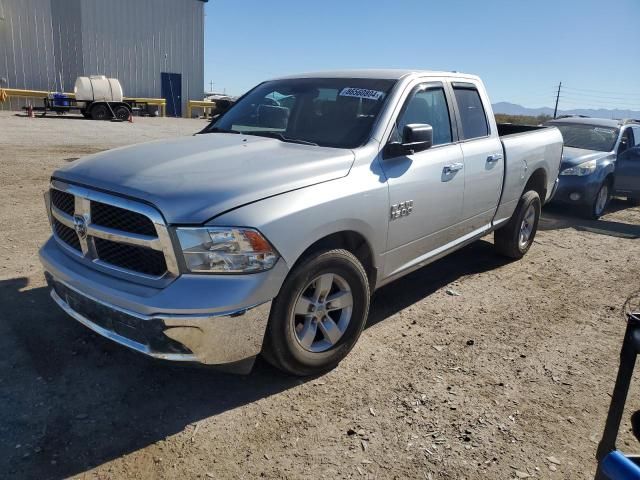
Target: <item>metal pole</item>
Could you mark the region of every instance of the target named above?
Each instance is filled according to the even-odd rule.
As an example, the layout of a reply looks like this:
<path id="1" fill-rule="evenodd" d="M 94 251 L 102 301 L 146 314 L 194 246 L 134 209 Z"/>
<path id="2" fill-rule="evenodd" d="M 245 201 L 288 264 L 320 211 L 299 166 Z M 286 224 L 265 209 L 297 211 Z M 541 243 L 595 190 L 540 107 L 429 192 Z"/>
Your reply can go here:
<path id="1" fill-rule="evenodd" d="M 560 82 L 558 88 L 556 100 L 555 105 L 554 113 L 553 118 L 555 119 L 557 115 L 558 104 L 559 100 L 560 93 L 562 82 Z"/>
<path id="2" fill-rule="evenodd" d="M 598 465 L 595 480 L 606 480 L 607 478 L 601 471 L 601 463 L 605 456 L 615 449 L 616 441 L 623 414 L 627 396 L 632 378 L 637 356 L 640 348 L 640 324 L 631 317 L 629 317 L 622 348 L 620 354 L 620 364 L 613 392 L 602 438 L 598 446 L 596 457 L 598 461 Z"/>

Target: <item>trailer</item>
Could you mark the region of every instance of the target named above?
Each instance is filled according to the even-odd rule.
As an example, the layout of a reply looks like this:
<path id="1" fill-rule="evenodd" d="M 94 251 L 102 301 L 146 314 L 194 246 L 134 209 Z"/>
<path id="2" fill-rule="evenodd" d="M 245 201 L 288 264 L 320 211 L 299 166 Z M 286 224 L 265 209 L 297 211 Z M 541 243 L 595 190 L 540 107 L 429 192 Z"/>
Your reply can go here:
<path id="1" fill-rule="evenodd" d="M 43 106 L 27 106 L 22 109 L 40 112 L 42 117 L 51 112 L 61 115 L 71 112 L 78 112 L 88 119 L 126 121 L 135 112 L 140 115 L 158 116 L 159 112 L 159 107 L 163 107 L 159 99 L 150 99 L 128 98 L 123 96 L 122 88 L 118 80 L 100 75 L 85 77 L 78 77 L 75 83 L 73 94 L 69 93 L 51 92 L 43 96 Z"/>
<path id="2" fill-rule="evenodd" d="M 141 109 L 135 102 L 127 101 L 114 102 L 112 101 L 93 101 L 89 102 L 76 100 L 74 97 L 66 95 L 62 93 L 52 93 L 43 99 L 43 107 L 22 107 L 27 110 L 30 108 L 34 111 L 42 112 L 41 116 L 46 116 L 48 112 L 54 112 L 59 115 L 75 111 L 80 113 L 86 118 L 96 120 L 115 120 L 126 121 L 131 115 L 134 109 Z"/>

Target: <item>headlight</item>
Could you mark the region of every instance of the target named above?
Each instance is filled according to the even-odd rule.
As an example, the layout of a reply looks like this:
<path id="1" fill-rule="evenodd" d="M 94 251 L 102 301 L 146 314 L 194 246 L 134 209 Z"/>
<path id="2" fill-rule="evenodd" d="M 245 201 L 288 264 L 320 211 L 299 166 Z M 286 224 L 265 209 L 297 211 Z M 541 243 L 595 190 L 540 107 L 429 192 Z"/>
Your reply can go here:
<path id="1" fill-rule="evenodd" d="M 187 268 L 192 272 L 223 273 L 249 273 L 267 270 L 274 266 L 279 257 L 276 251 L 266 239 L 256 230 L 245 228 L 219 227 L 204 227 L 202 228 L 177 228 L 176 230 Z"/>
<path id="2" fill-rule="evenodd" d="M 565 175 L 584 176 L 592 174 L 596 170 L 597 166 L 596 160 L 592 160 L 580 164 L 576 166 L 568 168 L 562 171 L 559 175 Z"/>

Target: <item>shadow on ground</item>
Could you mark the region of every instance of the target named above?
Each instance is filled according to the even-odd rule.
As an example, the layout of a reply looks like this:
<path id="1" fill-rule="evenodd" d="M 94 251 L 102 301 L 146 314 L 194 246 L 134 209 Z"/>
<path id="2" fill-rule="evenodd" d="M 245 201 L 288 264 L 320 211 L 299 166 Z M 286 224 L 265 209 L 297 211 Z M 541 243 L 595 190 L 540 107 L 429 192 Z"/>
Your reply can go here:
<path id="1" fill-rule="evenodd" d="M 584 231 L 596 234 L 606 235 L 620 238 L 633 239 L 640 238 L 640 225 L 623 223 L 604 219 L 590 220 L 579 216 L 569 211 L 565 208 L 553 205 L 545 206 L 539 225 L 539 230 L 559 230 L 568 228 L 572 228 L 578 231 Z M 606 213 L 611 213 L 631 207 L 627 202 L 618 199 L 614 199 L 608 208 Z"/>
<path id="2" fill-rule="evenodd" d="M 34 117 L 40 119 L 53 119 L 58 118 L 76 120 L 86 120 L 86 118 L 79 114 L 58 114 L 55 112 L 49 110 L 44 116 L 41 111 L 34 111 Z M 29 117 L 27 113 L 17 113 L 13 116 L 27 118 Z"/>
<path id="3" fill-rule="evenodd" d="M 3 477 L 53 479 L 65 478 L 138 450 L 183 430 L 187 425 L 286 390 L 306 381 L 286 376 L 260 361 L 250 376 L 234 376 L 202 368 L 171 366 L 154 362 L 101 338 L 70 319 L 57 308 L 44 287 L 28 289 L 28 279 L 0 280 L 0 348 L 4 354 L 0 358 L 0 471 Z M 491 244 L 481 241 L 379 290 L 374 299 L 369 325 L 378 323 L 460 277 L 496 268 L 507 262 L 494 254 Z"/>

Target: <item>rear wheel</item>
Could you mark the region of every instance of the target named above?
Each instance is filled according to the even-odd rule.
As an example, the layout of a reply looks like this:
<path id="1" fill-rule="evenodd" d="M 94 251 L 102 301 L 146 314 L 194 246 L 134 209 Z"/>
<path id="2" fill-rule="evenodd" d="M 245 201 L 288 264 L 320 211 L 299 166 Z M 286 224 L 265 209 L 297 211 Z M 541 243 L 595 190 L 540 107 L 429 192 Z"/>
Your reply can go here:
<path id="1" fill-rule="evenodd" d="M 537 231 L 541 210 L 541 201 L 537 192 L 533 191 L 528 191 L 523 194 L 519 202 L 513 215 L 507 224 L 495 231 L 494 236 L 494 242 L 496 250 L 501 254 L 510 258 L 519 259 L 525 255 L 533 243 Z"/>
<path id="2" fill-rule="evenodd" d="M 114 112 L 115 118 L 119 120 L 124 121 L 128 120 L 131 114 L 130 110 L 126 107 L 124 105 L 120 105 L 120 106 L 115 107 Z"/>
<path id="3" fill-rule="evenodd" d="M 111 118 L 111 113 L 105 104 L 97 104 L 92 107 L 90 111 L 91 117 L 94 120 L 107 120 Z"/>
<path id="4" fill-rule="evenodd" d="M 368 279 L 364 268 L 355 256 L 346 250 L 337 249 L 324 252 L 311 257 L 295 267 L 285 281 L 278 296 L 272 306 L 265 342 L 264 355 L 268 361 L 278 368 L 290 374 L 301 376 L 318 374 L 334 368 L 349 352 L 355 344 L 363 329 L 367 318 L 370 298 Z"/>

